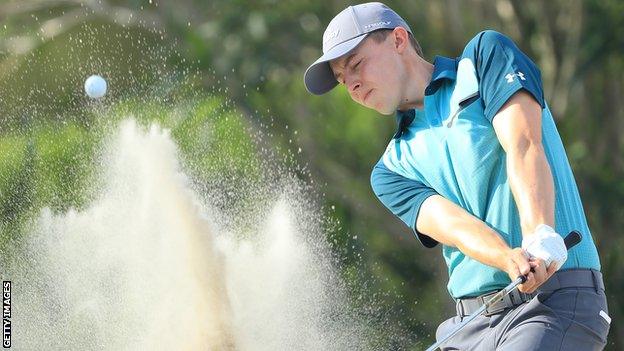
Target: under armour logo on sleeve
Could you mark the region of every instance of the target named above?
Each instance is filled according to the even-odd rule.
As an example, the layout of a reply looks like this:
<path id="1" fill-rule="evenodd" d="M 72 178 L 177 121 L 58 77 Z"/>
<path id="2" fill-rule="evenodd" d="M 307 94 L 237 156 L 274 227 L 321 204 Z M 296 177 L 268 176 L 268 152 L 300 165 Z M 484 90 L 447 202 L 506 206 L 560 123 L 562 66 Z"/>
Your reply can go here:
<path id="1" fill-rule="evenodd" d="M 514 77 L 518 77 L 522 80 L 526 80 L 526 79 L 521 71 L 516 72 L 518 73 L 510 73 L 505 76 L 505 79 L 506 77 L 508 83 L 512 83 L 514 79 Z"/>

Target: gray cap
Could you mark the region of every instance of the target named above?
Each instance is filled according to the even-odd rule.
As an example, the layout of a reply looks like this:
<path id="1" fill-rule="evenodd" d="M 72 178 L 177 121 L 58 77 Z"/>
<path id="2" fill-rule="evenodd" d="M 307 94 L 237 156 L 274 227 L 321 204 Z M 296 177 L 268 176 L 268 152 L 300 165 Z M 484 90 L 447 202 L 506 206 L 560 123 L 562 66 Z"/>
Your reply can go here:
<path id="1" fill-rule="evenodd" d="M 312 93 L 318 95 L 326 93 L 338 84 L 329 65 L 329 61 L 340 57 L 348 53 L 358 45 L 369 33 L 379 29 L 393 29 L 397 27 L 402 27 L 412 33 L 406 22 L 395 12 L 387 6 L 378 2 L 371 2 L 348 7 L 333 18 L 323 35 L 323 55 L 308 67 L 304 75 L 304 82 L 307 90 Z"/>

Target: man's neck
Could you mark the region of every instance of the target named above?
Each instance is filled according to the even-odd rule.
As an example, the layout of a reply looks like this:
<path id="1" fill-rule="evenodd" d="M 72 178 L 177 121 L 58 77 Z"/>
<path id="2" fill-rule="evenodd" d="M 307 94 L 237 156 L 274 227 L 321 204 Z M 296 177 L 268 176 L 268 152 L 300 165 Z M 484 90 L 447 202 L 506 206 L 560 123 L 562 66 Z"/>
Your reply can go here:
<path id="1" fill-rule="evenodd" d="M 404 82 L 405 86 L 402 103 L 398 106 L 398 110 L 403 111 L 416 108 L 423 108 L 424 104 L 424 98 L 425 90 L 431 79 L 434 67 L 433 65 L 414 53 L 415 57 L 410 59 L 405 63 L 407 72 L 406 79 Z"/>

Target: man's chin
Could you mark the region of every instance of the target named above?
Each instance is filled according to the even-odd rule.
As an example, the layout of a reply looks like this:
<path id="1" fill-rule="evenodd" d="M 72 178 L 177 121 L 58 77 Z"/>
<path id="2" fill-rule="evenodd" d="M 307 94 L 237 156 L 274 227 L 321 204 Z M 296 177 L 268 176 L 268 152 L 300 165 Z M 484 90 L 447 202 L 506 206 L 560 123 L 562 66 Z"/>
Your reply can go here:
<path id="1" fill-rule="evenodd" d="M 387 107 L 379 107 L 374 109 L 379 113 L 383 115 L 392 115 L 396 113 L 396 108 L 389 107 L 385 106 Z"/>
<path id="2" fill-rule="evenodd" d="M 360 105 L 369 109 L 371 109 L 383 115 L 392 115 L 396 112 L 396 108 L 394 108 L 387 106 L 372 106 L 359 102 Z"/>

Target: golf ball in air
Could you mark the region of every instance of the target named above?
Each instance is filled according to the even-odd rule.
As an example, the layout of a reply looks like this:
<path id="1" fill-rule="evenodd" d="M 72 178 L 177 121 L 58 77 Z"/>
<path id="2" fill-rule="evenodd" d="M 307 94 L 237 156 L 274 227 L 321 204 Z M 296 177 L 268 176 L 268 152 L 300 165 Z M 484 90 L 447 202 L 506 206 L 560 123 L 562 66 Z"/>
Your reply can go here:
<path id="1" fill-rule="evenodd" d="M 101 76 L 97 75 L 89 76 L 85 82 L 84 88 L 87 95 L 92 98 L 99 98 L 103 97 L 106 93 L 107 89 L 107 84 L 105 80 Z"/>

